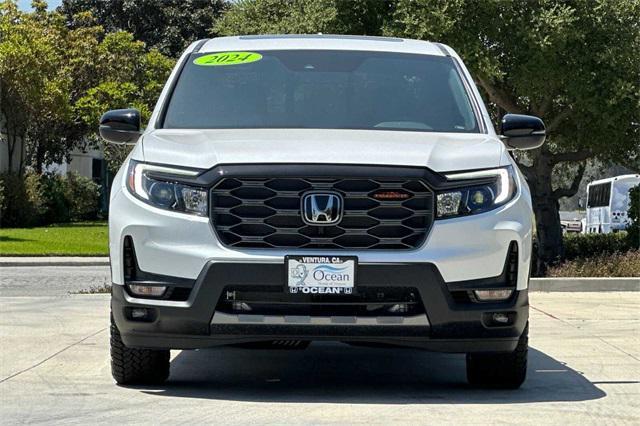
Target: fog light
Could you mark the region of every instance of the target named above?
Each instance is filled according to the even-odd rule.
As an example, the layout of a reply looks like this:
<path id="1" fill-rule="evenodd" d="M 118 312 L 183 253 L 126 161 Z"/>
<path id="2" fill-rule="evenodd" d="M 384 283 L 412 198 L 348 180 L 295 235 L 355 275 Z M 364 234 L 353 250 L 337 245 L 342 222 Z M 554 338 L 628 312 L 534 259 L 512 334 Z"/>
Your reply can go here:
<path id="1" fill-rule="evenodd" d="M 493 322 L 501 324 L 506 324 L 510 322 L 509 317 L 507 314 L 503 313 L 493 313 L 492 318 Z"/>
<path id="2" fill-rule="evenodd" d="M 135 308 L 131 310 L 131 318 L 134 319 L 143 319 L 147 317 L 148 316 L 148 312 L 146 308 Z"/>
<path id="3" fill-rule="evenodd" d="M 512 326 L 515 324 L 517 317 L 517 313 L 513 312 L 484 312 L 482 318 L 483 324 L 488 327 L 499 327 Z"/>
<path id="4" fill-rule="evenodd" d="M 152 297 L 159 297 L 163 295 L 166 290 L 166 286 L 156 286 L 134 285 L 129 285 L 129 289 L 134 295 Z"/>
<path id="5" fill-rule="evenodd" d="M 494 301 L 507 300 L 512 294 L 514 290 L 510 289 L 508 290 L 475 290 L 474 293 L 476 297 L 479 301 Z"/>
<path id="6" fill-rule="evenodd" d="M 125 315 L 127 319 L 131 321 L 148 322 L 153 322 L 156 318 L 156 314 L 155 310 L 151 308 L 133 307 L 126 307 L 125 310 Z"/>

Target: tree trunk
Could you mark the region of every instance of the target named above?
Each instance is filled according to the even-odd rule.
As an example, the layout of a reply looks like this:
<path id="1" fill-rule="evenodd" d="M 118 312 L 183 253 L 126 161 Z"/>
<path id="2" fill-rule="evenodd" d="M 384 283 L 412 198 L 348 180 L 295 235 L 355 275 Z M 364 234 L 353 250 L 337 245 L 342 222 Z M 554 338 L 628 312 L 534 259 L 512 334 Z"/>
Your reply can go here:
<path id="1" fill-rule="evenodd" d="M 537 260 L 534 269 L 536 275 L 543 275 L 546 271 L 547 266 L 558 263 L 563 257 L 563 239 L 559 213 L 559 204 L 557 199 L 553 196 L 534 195 L 534 202 L 533 207 L 536 219 L 537 245 Z"/>
<path id="2" fill-rule="evenodd" d="M 36 173 L 41 174 L 43 173 L 43 169 L 44 157 L 42 148 L 38 145 L 36 148 L 35 162 L 34 167 Z"/>
<path id="3" fill-rule="evenodd" d="M 19 145 L 18 146 L 20 150 L 19 154 L 20 154 L 18 165 L 18 173 L 21 177 L 23 175 L 24 159 L 24 155 L 26 147 L 25 146 L 25 137 L 23 136 L 20 141 Z M 17 143 L 18 138 L 17 134 L 14 134 L 14 138 Z"/>
<path id="4" fill-rule="evenodd" d="M 552 179 L 553 163 L 548 156 L 542 154 L 535 159 L 533 166 L 526 167 L 524 171 L 531 191 L 536 227 L 536 237 L 537 245 L 536 262 L 533 266 L 533 273 L 538 276 L 545 273 L 547 266 L 559 262 L 563 256 L 563 239 L 559 213 L 558 197 L 554 192 L 552 185 Z"/>
<path id="5" fill-rule="evenodd" d="M 8 166 L 8 172 L 12 172 L 13 170 L 13 160 L 14 150 L 15 146 L 11 136 L 8 130 L 7 131 L 7 140 Z"/>

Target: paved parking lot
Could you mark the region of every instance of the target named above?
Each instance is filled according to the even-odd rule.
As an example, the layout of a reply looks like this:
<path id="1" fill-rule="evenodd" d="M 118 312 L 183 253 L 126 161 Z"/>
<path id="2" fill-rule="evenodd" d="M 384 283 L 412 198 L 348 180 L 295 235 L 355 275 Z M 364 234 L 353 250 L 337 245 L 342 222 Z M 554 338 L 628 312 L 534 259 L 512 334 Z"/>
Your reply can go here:
<path id="1" fill-rule="evenodd" d="M 100 285 L 108 275 L 107 268 L 2 268 L 0 272 L 0 422 L 7 424 L 23 422 L 104 423 L 210 423 L 243 424 L 287 423 L 341 424 L 436 423 L 483 424 L 494 423 L 640 424 L 640 292 L 572 293 L 532 293 L 531 344 L 529 379 L 519 391 L 476 390 L 465 385 L 464 356 L 427 353 L 419 350 L 358 348 L 335 343 L 317 343 L 302 351 L 272 351 L 226 348 L 172 353 L 171 379 L 164 385 L 153 387 L 117 387 L 110 378 L 108 351 L 108 295 L 80 295 L 67 292 Z"/>

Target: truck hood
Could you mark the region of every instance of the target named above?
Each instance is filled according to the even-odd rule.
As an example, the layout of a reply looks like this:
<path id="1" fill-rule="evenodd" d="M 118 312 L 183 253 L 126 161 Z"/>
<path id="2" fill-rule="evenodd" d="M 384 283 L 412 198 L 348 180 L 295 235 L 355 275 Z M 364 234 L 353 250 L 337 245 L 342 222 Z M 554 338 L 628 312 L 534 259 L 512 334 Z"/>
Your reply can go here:
<path id="1" fill-rule="evenodd" d="M 504 159 L 505 147 L 499 139 L 492 135 L 369 130 L 283 129 L 236 129 L 202 130 L 160 129 L 145 134 L 142 139 L 144 161 L 161 164 L 207 169 L 219 164 L 284 163 L 314 163 L 425 166 L 435 171 L 450 171 L 498 167 Z"/>

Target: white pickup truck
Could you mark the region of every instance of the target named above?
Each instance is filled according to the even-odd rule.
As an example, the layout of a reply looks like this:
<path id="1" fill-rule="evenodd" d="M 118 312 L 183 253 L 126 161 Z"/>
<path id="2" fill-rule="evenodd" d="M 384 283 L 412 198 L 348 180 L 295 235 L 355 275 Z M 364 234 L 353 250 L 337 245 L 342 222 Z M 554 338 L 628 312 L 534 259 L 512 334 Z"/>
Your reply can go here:
<path id="1" fill-rule="evenodd" d="M 146 128 L 141 132 L 140 113 L 134 109 L 108 111 L 101 120 L 100 133 L 108 142 L 136 144 L 115 179 L 110 200 L 109 228 L 112 277 L 112 372 L 117 383 L 151 383 L 166 380 L 170 372 L 169 351 L 232 344 L 283 343 L 298 347 L 315 340 L 387 344 L 467 354 L 467 375 L 471 384 L 517 388 L 526 376 L 528 317 L 528 287 L 532 231 L 532 211 L 529 189 L 508 150 L 540 147 L 545 137 L 545 125 L 536 117 L 507 114 L 497 134 L 482 99 L 460 57 L 446 45 L 421 41 L 379 37 L 305 35 L 225 37 L 195 42 L 184 52 L 169 78 Z"/>

